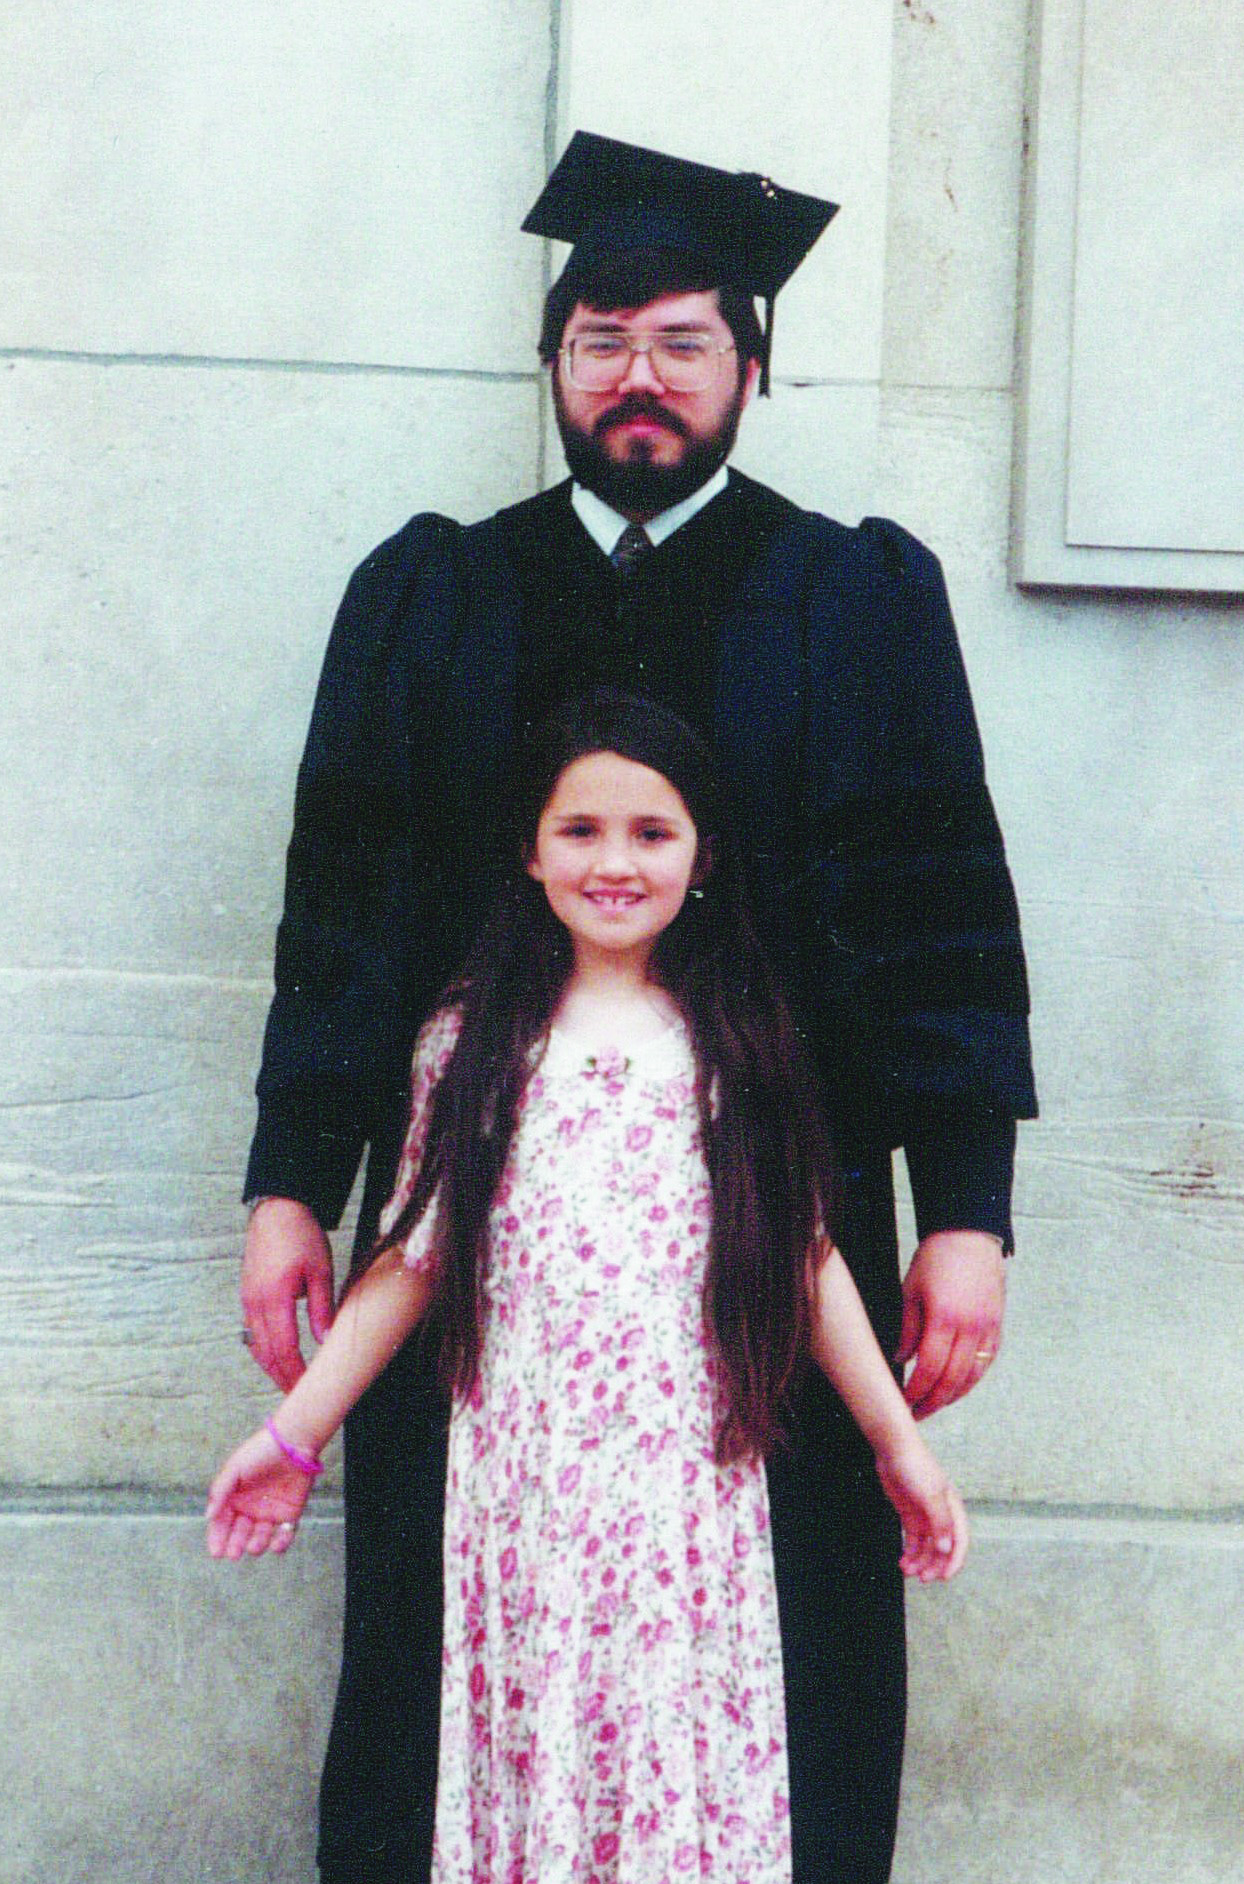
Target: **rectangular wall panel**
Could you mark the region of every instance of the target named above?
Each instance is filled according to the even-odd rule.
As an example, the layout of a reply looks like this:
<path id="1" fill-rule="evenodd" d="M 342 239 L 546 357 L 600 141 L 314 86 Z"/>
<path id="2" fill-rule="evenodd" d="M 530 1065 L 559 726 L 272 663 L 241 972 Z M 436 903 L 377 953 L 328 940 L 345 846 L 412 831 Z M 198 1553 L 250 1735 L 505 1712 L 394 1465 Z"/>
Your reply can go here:
<path id="1" fill-rule="evenodd" d="M 0 11 L 0 346 L 90 352 L 378 363 L 531 372 L 542 255 L 518 225 L 540 181 L 549 49 L 547 0 L 459 0 L 451 7 L 343 7 L 324 0 L 248 0 L 242 7 L 202 6 L 191 0 L 116 0 L 90 7 L 63 0 L 28 0 Z"/>
<path id="2" fill-rule="evenodd" d="M 1033 80 L 1021 400 L 1016 454 L 1015 573 L 1020 582 L 1234 592 L 1244 588 L 1244 301 L 1241 260 L 1244 249 L 1244 0 L 1208 8 L 1191 0 L 1043 0 Z"/>

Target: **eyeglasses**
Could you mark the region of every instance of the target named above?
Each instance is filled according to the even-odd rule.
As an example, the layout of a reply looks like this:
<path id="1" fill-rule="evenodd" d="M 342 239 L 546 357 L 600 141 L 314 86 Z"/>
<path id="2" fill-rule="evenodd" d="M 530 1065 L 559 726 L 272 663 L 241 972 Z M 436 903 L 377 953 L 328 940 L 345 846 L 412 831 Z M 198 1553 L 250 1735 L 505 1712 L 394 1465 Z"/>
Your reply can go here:
<path id="1" fill-rule="evenodd" d="M 565 360 L 569 383 L 580 391 L 601 392 L 614 390 L 628 375 L 634 355 L 645 354 L 655 377 L 668 392 L 691 393 L 707 390 L 717 373 L 719 357 L 735 350 L 733 342 L 721 344 L 706 334 L 695 332 L 667 332 L 649 336 L 633 335 L 618 331 L 588 331 L 577 335 L 560 350 Z"/>

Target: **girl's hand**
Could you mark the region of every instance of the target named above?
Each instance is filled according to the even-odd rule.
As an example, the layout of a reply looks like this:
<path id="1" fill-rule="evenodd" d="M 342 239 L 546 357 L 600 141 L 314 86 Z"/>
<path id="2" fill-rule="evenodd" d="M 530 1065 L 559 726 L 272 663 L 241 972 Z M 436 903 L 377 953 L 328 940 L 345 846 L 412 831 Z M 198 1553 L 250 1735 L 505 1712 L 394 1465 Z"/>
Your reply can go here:
<path id="1" fill-rule="evenodd" d="M 260 1429 L 234 1451 L 214 1480 L 209 1491 L 206 1510 L 208 1522 L 207 1545 L 210 1556 L 237 1561 L 243 1555 L 282 1554 L 294 1540 L 297 1523 L 306 1504 L 313 1480 L 284 1457 L 266 1429 Z"/>
<path id="2" fill-rule="evenodd" d="M 961 1568 L 968 1547 L 969 1527 L 962 1501 L 924 1441 L 914 1432 L 892 1453 L 877 1455 L 876 1463 L 883 1489 L 898 1513 L 903 1527 L 904 1549 L 899 1565 L 904 1574 L 922 1581 L 948 1580 Z"/>

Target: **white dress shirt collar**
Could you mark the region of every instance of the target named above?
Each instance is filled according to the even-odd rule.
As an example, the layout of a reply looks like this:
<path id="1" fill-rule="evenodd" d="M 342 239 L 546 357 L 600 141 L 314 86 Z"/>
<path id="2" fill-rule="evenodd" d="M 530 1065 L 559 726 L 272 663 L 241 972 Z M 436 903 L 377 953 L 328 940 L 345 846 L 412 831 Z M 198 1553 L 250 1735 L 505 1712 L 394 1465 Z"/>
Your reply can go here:
<path id="1" fill-rule="evenodd" d="M 576 481 L 572 490 L 571 502 L 576 514 L 590 536 L 606 556 L 610 556 L 629 521 Z M 727 469 L 723 464 L 710 479 L 689 497 L 654 517 L 643 526 L 654 547 L 664 542 L 726 488 L 728 481 Z"/>

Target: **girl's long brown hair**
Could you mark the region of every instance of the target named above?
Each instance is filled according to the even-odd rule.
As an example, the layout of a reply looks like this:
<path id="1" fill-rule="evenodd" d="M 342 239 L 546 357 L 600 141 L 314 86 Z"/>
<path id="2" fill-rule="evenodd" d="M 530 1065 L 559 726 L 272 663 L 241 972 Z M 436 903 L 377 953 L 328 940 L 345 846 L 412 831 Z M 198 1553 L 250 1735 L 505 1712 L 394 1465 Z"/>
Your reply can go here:
<path id="1" fill-rule="evenodd" d="M 475 1385 L 483 1338 L 483 1285 L 488 1266 L 490 1213 L 508 1157 L 523 1094 L 573 965 L 570 938 L 525 868 L 541 813 L 566 766 L 593 752 L 612 752 L 660 772 L 679 792 L 695 826 L 707 873 L 653 950 L 652 972 L 686 1020 L 696 1063 L 700 1125 L 711 1187 L 712 1215 L 704 1307 L 723 1389 L 718 1458 L 765 1455 L 784 1438 L 790 1393 L 808 1348 L 811 1266 L 818 1233 L 833 1234 L 838 1202 L 837 1174 L 813 1070 L 743 902 L 738 867 L 710 755 L 693 731 L 668 710 L 614 691 L 600 691 L 558 710 L 528 743 L 518 794 L 513 866 L 458 983 L 445 998 L 461 1010 L 461 1028 L 451 1062 L 433 1096 L 423 1158 L 411 1196 L 393 1227 L 356 1270 L 407 1236 L 437 1195 L 432 1314 L 445 1390 L 464 1398 Z"/>

